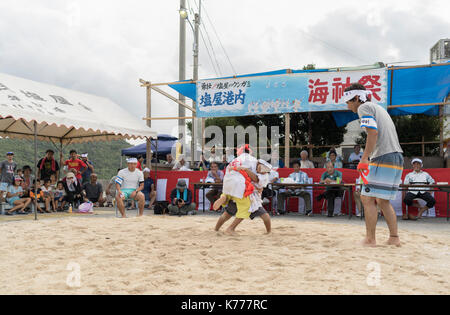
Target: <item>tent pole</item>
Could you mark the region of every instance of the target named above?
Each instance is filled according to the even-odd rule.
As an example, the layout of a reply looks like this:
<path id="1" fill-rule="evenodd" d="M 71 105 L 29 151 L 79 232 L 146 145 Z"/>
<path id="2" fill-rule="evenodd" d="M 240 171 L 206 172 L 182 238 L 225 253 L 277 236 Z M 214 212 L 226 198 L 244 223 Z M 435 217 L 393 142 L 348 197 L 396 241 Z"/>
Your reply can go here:
<path id="1" fill-rule="evenodd" d="M 155 183 L 155 189 L 157 189 L 156 185 L 157 181 L 157 176 L 158 160 L 158 137 L 156 140 L 156 146 L 155 144 L 156 150 L 156 156 L 155 171 L 155 180 L 154 185 Z"/>
<path id="2" fill-rule="evenodd" d="M 60 147 L 59 151 L 60 155 L 60 159 L 58 175 L 58 181 L 60 180 L 61 176 L 61 171 L 63 168 L 63 143 L 61 138 L 60 141 Z"/>
<path id="3" fill-rule="evenodd" d="M 38 122 L 34 121 L 34 165 L 37 166 L 37 123 Z M 35 181 L 34 188 L 34 210 L 35 220 L 37 220 L 37 186 Z M 37 182 L 38 176 L 38 169 L 36 166 L 35 171 L 35 179 Z"/>
<path id="4" fill-rule="evenodd" d="M 286 114 L 285 115 L 285 167 L 288 168 L 289 168 L 290 164 L 290 114 L 288 113 Z"/>

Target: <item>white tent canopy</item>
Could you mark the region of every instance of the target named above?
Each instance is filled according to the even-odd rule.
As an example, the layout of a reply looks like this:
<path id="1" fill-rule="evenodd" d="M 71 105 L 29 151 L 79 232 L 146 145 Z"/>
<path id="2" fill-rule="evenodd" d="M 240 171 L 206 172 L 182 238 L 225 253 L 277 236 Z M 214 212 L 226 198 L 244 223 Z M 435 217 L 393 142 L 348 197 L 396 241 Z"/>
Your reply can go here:
<path id="1" fill-rule="evenodd" d="M 153 131 L 142 121 L 133 116 L 109 99 L 62 88 L 41 83 L 0 73 L 0 136 L 27 138 L 35 138 L 34 122 L 37 122 L 37 139 L 42 140 L 47 140 L 60 144 L 75 143 L 93 141 L 109 141 L 119 139 L 131 139 L 156 137 L 157 133 Z"/>

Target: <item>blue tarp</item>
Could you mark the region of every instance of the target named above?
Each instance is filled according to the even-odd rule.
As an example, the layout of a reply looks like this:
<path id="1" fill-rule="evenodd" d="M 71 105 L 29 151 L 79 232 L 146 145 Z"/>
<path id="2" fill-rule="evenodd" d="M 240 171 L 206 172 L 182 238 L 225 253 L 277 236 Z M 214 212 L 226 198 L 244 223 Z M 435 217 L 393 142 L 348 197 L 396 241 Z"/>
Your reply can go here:
<path id="1" fill-rule="evenodd" d="M 178 139 L 175 137 L 169 135 L 165 135 L 161 134 L 163 135 L 158 135 L 158 157 L 163 157 L 164 159 L 167 154 L 171 153 L 172 148 L 175 144 Z M 131 156 L 135 157 L 139 155 L 146 157 L 146 143 L 144 143 L 139 145 L 129 148 L 121 150 L 122 155 Z M 151 142 L 151 149 L 156 155 L 156 140 L 152 139 Z"/>
<path id="2" fill-rule="evenodd" d="M 416 68 L 397 68 L 393 70 L 388 70 L 388 105 L 416 104 L 435 103 L 443 102 L 450 91 L 450 63 L 443 65 L 432 65 Z M 415 107 L 410 107 L 390 109 L 389 113 L 394 116 L 399 115 L 422 114 L 433 115 L 438 115 L 438 106 L 419 106 Z M 187 84 L 168 85 L 178 92 L 194 100 L 196 99 L 196 86 L 192 83 L 185 83 Z M 358 118 L 356 114 L 349 112 L 334 112 L 333 115 L 338 126 L 344 126 L 349 122 Z M 287 69 L 236 76 L 239 77 L 274 75 L 287 74 Z M 316 69 L 314 70 L 293 70 L 292 73 L 325 72 L 329 69 Z M 391 77 L 392 79 L 392 99 L 391 96 Z"/>
<path id="3" fill-rule="evenodd" d="M 450 64 L 444 65 L 428 66 L 417 68 L 411 68 L 388 70 L 388 105 L 398 105 L 436 103 L 444 102 L 446 97 L 450 92 Z M 419 106 L 415 107 L 409 107 L 388 109 L 390 116 L 395 116 L 417 114 L 422 114 L 435 116 L 439 114 L 439 106 Z M 338 126 L 344 126 L 349 122 L 359 118 L 356 114 L 349 112 L 334 112 L 333 116 Z M 391 82 L 391 77 L 393 81 L 392 88 L 392 101 L 390 88 Z"/>

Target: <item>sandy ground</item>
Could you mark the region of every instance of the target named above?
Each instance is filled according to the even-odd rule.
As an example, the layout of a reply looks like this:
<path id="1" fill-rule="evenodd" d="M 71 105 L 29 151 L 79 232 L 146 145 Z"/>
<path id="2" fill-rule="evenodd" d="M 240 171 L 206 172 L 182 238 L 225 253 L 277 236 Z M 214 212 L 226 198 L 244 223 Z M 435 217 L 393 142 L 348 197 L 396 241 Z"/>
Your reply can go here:
<path id="1" fill-rule="evenodd" d="M 140 218 L 117 219 L 109 216 L 85 217 L 67 217 L 45 220 L 0 222 L 0 294 L 266 294 L 448 294 L 450 290 L 450 225 L 444 224 L 436 231 L 399 228 L 403 246 L 399 248 L 383 245 L 388 233 L 382 222 L 378 228 L 378 241 L 380 245 L 376 248 L 365 248 L 358 245 L 365 232 L 363 222 L 341 220 L 337 222 L 321 220 L 274 218 L 272 235 L 265 235 L 262 220 L 244 221 L 238 229 L 240 236 L 229 236 L 212 231 L 218 216 L 204 215 L 184 217 L 148 216 Z"/>

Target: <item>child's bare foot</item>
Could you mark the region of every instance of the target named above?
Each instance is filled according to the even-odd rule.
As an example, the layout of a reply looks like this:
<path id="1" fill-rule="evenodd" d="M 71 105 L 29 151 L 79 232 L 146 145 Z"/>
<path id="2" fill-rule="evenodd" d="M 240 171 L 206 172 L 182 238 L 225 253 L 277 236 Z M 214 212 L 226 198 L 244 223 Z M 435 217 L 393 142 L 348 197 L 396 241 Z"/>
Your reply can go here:
<path id="1" fill-rule="evenodd" d="M 390 237 L 386 243 L 387 245 L 398 246 L 396 247 L 401 247 L 401 244 L 398 236 L 390 236 Z"/>
<path id="2" fill-rule="evenodd" d="M 360 243 L 365 247 L 376 247 L 376 241 L 374 240 L 369 240 L 366 238 Z"/>
<path id="3" fill-rule="evenodd" d="M 222 195 L 220 198 L 215 201 L 213 205 L 213 209 L 216 211 L 220 209 L 221 206 L 225 203 L 227 198 L 226 197 L 225 195 Z"/>

